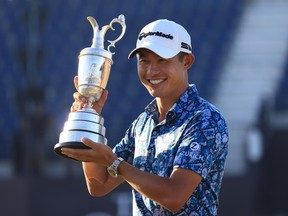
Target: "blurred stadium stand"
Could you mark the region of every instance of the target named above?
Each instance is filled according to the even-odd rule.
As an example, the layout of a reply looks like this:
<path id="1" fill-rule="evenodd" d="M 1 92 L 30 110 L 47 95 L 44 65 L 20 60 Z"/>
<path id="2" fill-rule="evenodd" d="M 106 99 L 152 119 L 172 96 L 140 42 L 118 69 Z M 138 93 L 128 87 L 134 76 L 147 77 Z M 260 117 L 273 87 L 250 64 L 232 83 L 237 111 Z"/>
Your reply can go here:
<path id="1" fill-rule="evenodd" d="M 262 101 L 265 99 L 271 100 L 277 94 L 277 88 L 286 80 L 282 79 L 284 72 L 284 68 L 287 61 L 288 35 L 288 16 L 287 12 L 288 6 L 286 1 L 278 1 L 272 2 L 263 1 L 251 1 L 245 11 L 229 53 L 226 63 L 222 70 L 222 78 L 218 86 L 215 101 L 221 108 L 228 121 L 231 142 L 226 171 L 232 174 L 241 174 L 246 171 L 245 150 L 245 139 L 250 131 L 252 125 L 258 125 L 258 114 L 261 108 Z M 280 92 L 282 99 L 278 102 L 287 103 L 283 96 L 285 88 L 281 87 Z"/>
<path id="2" fill-rule="evenodd" d="M 275 163 L 268 153 L 277 140 L 276 158 L 281 148 L 287 149 L 288 111 L 288 63 L 288 3 L 284 0 L 236 0 L 184 0 L 180 1 L 168 0 L 145 0 L 139 1 L 121 0 L 67 0 L 50 1 L 40 0 L 0 0 L 0 95 L 1 103 L 0 136 L 0 214 L 10 215 L 96 215 L 102 211 L 114 215 L 128 215 L 124 210 L 131 207 L 126 202 L 130 197 L 129 187 L 123 185 L 115 195 L 110 195 L 105 198 L 90 198 L 86 191 L 79 163 L 60 158 L 53 153 L 53 146 L 57 141 L 73 100 L 72 95 L 74 91 L 73 78 L 77 73 L 78 55 L 82 49 L 91 45 L 93 33 L 86 16 L 93 16 L 101 26 L 108 24 L 111 20 L 121 14 L 125 15 L 127 28 L 125 36 L 117 43 L 108 85 L 109 97 L 102 114 L 105 119 L 109 144 L 112 148 L 122 137 L 129 125 L 152 99 L 138 80 L 136 69 L 136 61 L 127 59 L 129 52 L 134 48 L 137 35 L 142 27 L 155 19 L 164 18 L 173 20 L 183 25 L 191 35 L 193 50 L 196 60 L 189 74 L 190 82 L 196 84 L 201 96 L 215 103 L 225 115 L 230 129 L 230 149 L 221 197 L 219 215 L 230 216 L 255 216 L 257 211 L 267 215 L 288 215 L 287 206 L 280 204 L 267 207 L 271 200 L 258 198 L 266 184 L 274 184 L 261 169 L 262 165 Z M 121 29 L 115 25 L 116 32 L 107 32 L 107 39 L 114 39 Z M 252 137 L 250 141 L 256 138 L 260 134 L 260 143 L 250 144 L 248 137 Z M 8 195 L 15 187 L 18 191 L 16 196 Z M 14 202 L 21 203 L 18 209 L 12 207 Z M 276 190 L 287 191 L 284 184 Z M 271 196 L 282 196 L 270 190 Z M 122 205 L 128 206 L 124 209 L 116 208 Z M 260 176 L 265 176 L 266 181 L 261 181 Z"/>

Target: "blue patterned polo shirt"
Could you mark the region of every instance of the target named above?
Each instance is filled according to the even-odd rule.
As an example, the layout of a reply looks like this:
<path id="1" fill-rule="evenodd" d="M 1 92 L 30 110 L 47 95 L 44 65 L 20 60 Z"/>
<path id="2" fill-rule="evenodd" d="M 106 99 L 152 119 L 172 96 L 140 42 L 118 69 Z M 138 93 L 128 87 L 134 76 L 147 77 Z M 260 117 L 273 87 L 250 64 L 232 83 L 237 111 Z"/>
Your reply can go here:
<path id="1" fill-rule="evenodd" d="M 172 107 L 166 115 L 166 117 L 162 122 L 158 123 L 158 111 L 155 99 L 147 106 L 145 110 L 130 126 L 121 142 L 115 146 L 114 151 L 117 155 L 139 169 L 160 176 L 168 178 L 175 167 L 193 170 L 202 176 L 203 179 L 185 204 L 179 212 L 172 212 L 144 196 L 135 190 L 133 190 L 133 215 L 142 215 L 146 216 L 159 215 L 191 215 L 196 216 L 217 215 L 218 200 L 224 169 L 227 152 L 228 133 L 227 126 L 223 117 L 219 110 L 214 106 L 199 96 L 195 85 L 190 85 L 188 89 Z"/>

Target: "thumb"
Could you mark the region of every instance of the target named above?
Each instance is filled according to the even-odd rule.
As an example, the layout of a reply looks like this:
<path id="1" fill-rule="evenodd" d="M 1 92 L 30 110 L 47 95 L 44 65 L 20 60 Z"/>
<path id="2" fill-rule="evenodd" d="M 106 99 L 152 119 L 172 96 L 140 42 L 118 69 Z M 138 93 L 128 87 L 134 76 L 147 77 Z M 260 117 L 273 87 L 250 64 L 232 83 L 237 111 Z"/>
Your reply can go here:
<path id="1" fill-rule="evenodd" d="M 98 101 L 99 106 L 102 107 L 103 107 L 108 97 L 108 90 L 104 89 L 103 90 L 102 94 L 99 100 Z"/>
<path id="2" fill-rule="evenodd" d="M 78 91 L 78 76 L 75 76 L 74 79 L 74 85 L 77 91 Z"/>
<path id="3" fill-rule="evenodd" d="M 93 148 L 94 147 L 96 143 L 88 138 L 84 137 L 81 139 L 81 140 L 84 145 L 86 145 L 86 146 L 91 148 L 92 150 Z"/>

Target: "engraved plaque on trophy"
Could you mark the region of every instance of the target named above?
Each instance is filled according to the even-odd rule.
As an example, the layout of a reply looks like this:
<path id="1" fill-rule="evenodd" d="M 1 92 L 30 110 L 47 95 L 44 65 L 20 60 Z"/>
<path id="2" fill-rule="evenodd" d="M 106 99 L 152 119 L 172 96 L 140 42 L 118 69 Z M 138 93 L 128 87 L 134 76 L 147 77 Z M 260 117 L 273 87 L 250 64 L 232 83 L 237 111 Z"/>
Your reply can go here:
<path id="1" fill-rule="evenodd" d="M 84 108 L 75 112 L 70 112 L 68 119 L 64 124 L 64 128 L 59 137 L 59 142 L 54 147 L 54 151 L 58 154 L 64 157 L 69 158 L 61 153 L 61 148 L 65 147 L 82 149 L 89 148 L 81 142 L 81 137 L 86 137 L 100 144 L 107 144 L 107 140 L 105 136 L 104 118 L 99 115 L 92 107 L 93 102 L 97 101 L 101 96 L 103 89 L 105 89 L 109 78 L 111 66 L 113 62 L 112 57 L 113 54 L 110 50 L 111 47 L 115 47 L 115 43 L 119 41 L 124 35 L 126 30 L 125 19 L 124 15 L 120 15 L 118 18 L 114 18 L 109 25 L 105 25 L 100 29 L 98 24 L 94 18 L 89 15 L 88 19 L 93 29 L 93 39 L 91 47 L 85 48 L 80 52 L 78 67 L 78 92 L 88 98 L 88 104 L 87 108 Z M 114 31 L 115 29 L 111 26 L 115 23 L 119 23 L 121 25 L 122 31 L 118 38 L 112 41 L 108 40 L 109 45 L 106 50 L 104 47 L 104 39 L 106 32 L 110 29 Z"/>

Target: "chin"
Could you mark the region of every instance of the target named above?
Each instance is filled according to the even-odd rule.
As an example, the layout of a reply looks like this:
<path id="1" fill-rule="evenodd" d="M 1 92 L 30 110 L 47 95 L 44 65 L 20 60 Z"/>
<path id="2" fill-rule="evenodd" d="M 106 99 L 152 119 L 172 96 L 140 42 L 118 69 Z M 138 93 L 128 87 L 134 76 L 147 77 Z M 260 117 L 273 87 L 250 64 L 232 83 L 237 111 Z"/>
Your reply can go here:
<path id="1" fill-rule="evenodd" d="M 148 91 L 151 96 L 153 97 L 157 97 L 157 93 L 156 95 L 154 91 L 149 89 Z"/>
<path id="2" fill-rule="evenodd" d="M 152 91 L 150 90 L 149 92 L 151 96 L 156 98 L 157 97 L 161 97 L 161 93 L 160 95 L 159 92 Z"/>
<path id="3" fill-rule="evenodd" d="M 163 92 L 162 90 L 164 89 L 160 89 L 159 87 L 159 89 L 151 87 L 150 85 L 148 88 L 147 86 L 147 89 L 149 93 L 152 97 L 161 97 Z"/>

